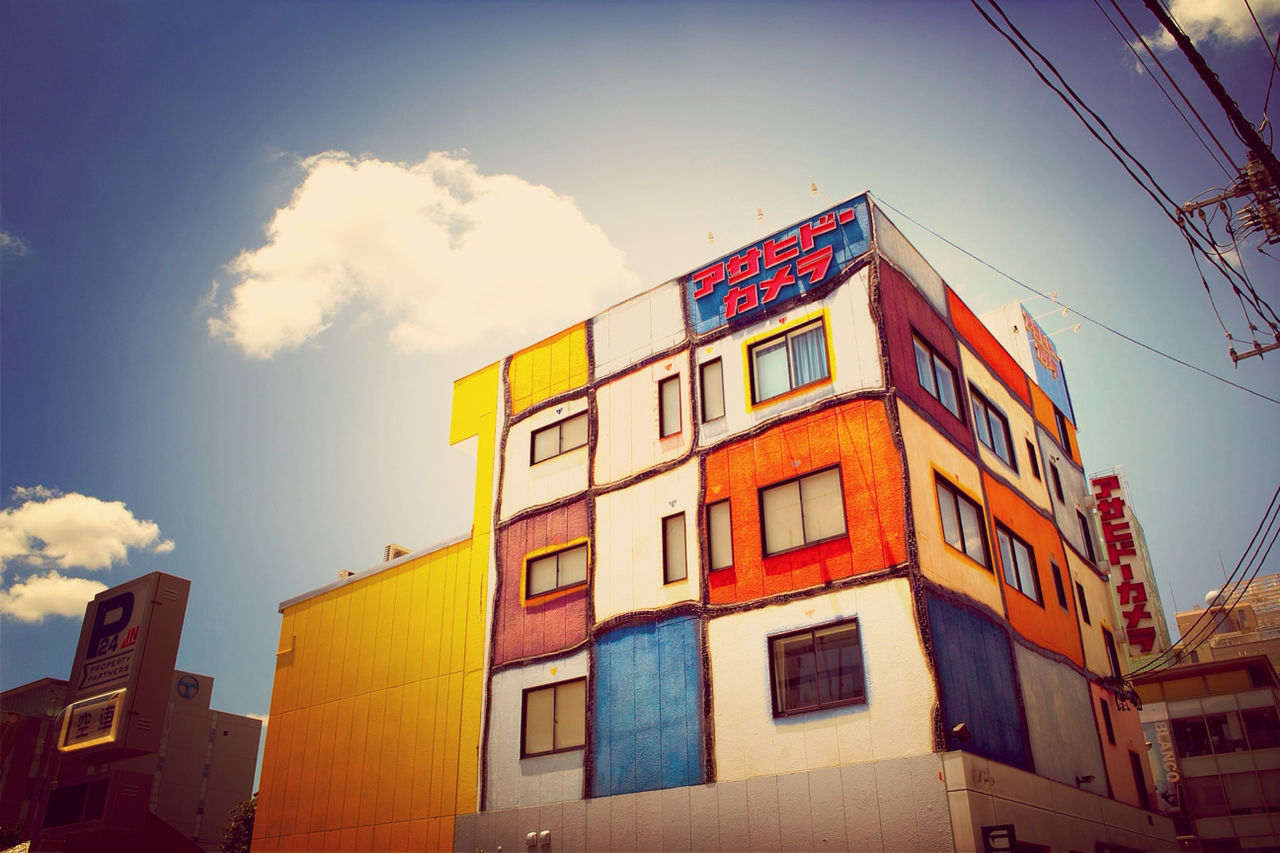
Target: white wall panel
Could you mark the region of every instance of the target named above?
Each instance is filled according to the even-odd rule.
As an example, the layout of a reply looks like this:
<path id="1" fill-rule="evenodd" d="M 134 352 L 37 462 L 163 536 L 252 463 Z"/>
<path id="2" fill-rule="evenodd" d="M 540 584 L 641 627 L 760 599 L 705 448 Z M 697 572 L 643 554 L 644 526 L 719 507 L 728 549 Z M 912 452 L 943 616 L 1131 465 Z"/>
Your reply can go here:
<path id="1" fill-rule="evenodd" d="M 949 316 L 943 279 L 876 206 L 874 212 L 875 242 L 882 253 L 887 257 L 914 282 L 919 290 L 943 317 Z"/>
<path id="2" fill-rule="evenodd" d="M 605 377 L 620 371 L 654 354 L 671 348 L 685 338 L 685 329 L 681 307 L 682 293 L 678 283 L 673 280 L 609 309 L 592 319 L 595 378 Z"/>
<path id="3" fill-rule="evenodd" d="M 677 459 L 687 453 L 692 443 L 689 356 L 686 350 L 602 384 L 597 390 L 598 436 L 595 464 L 595 483 L 603 486 L 624 479 L 661 463 Z M 680 380 L 681 431 L 665 438 L 659 436 L 659 381 L 677 375 Z"/>
<path id="4" fill-rule="evenodd" d="M 487 807 L 494 809 L 576 800 L 582 797 L 584 749 L 521 759 L 522 698 L 524 689 L 586 676 L 588 672 L 588 657 L 585 651 L 564 659 L 500 672 L 493 677 L 487 748 Z"/>
<path id="5" fill-rule="evenodd" d="M 937 699 L 920 640 L 909 588 L 906 580 L 892 580 L 844 590 L 833 594 L 711 619 L 708 630 L 717 775 L 722 781 L 925 753 L 932 751 L 932 715 Z M 859 619 L 868 702 L 777 719 L 773 718 L 767 637 L 792 630 L 852 618 Z"/>
<path id="6" fill-rule="evenodd" d="M 1090 490 L 1084 473 L 1058 445 L 1042 426 L 1037 425 L 1037 438 L 1041 452 L 1047 489 L 1052 503 L 1055 520 L 1066 541 L 1080 554 L 1087 556 L 1088 552 L 1084 546 L 1084 540 L 1076 513 L 1081 513 L 1088 521 L 1092 516 Z M 1065 501 L 1058 500 L 1053 484 L 1050 464 L 1056 466 L 1061 480 Z M 1095 537 L 1094 546 L 1095 555 L 1101 557 L 1098 553 L 1100 546 Z"/>
<path id="7" fill-rule="evenodd" d="M 595 524 L 596 563 L 593 587 L 596 620 L 601 621 L 628 611 L 656 608 L 680 601 L 699 599 L 701 574 L 697 535 L 698 525 L 698 469 L 695 459 L 677 468 L 619 491 L 602 495 L 596 501 Z M 688 575 L 686 580 L 663 584 L 662 518 L 684 511 Z"/>
<path id="8" fill-rule="evenodd" d="M 588 402 L 585 396 L 540 411 L 518 422 L 510 429 L 507 438 L 502 488 L 502 517 L 506 518 L 519 511 L 583 491 L 588 487 L 588 447 L 584 446 L 531 465 L 531 441 L 533 432 L 556 422 L 588 410 Z"/>
<path id="9" fill-rule="evenodd" d="M 1037 774 L 1073 786 L 1077 777 L 1092 776 L 1094 781 L 1080 784 L 1083 789 L 1102 794 L 1107 792 L 1106 771 L 1102 757 L 1089 688 L 1084 678 L 1068 667 L 1054 662 L 1020 646 L 1014 647 L 1032 751 Z"/>

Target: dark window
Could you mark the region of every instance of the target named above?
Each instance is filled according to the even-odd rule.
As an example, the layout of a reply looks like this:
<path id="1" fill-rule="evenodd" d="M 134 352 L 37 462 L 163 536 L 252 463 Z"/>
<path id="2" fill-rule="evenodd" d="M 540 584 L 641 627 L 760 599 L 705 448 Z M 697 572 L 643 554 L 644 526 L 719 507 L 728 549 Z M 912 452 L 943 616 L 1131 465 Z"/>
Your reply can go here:
<path id="1" fill-rule="evenodd" d="M 1096 563 L 1096 555 L 1094 543 L 1094 539 L 1092 527 L 1084 514 L 1077 510 L 1077 520 L 1081 533 L 1085 555 L 1091 563 Z"/>
<path id="2" fill-rule="evenodd" d="M 752 400 L 757 403 L 780 396 L 792 390 L 818 383 L 830 377 L 824 326 L 823 321 L 817 321 L 769 339 L 751 347 L 749 356 L 752 386 Z"/>
<path id="3" fill-rule="evenodd" d="M 1220 776 L 1230 813 L 1234 815 L 1268 812 L 1264 799 L 1262 787 L 1256 772 L 1248 772 L 1226 773 Z"/>
<path id="4" fill-rule="evenodd" d="M 1115 745 L 1116 743 L 1112 719 L 1110 714 L 1108 700 L 1104 697 L 1099 700 L 1105 731 L 1108 741 L 1111 745 Z"/>
<path id="5" fill-rule="evenodd" d="M 1038 603 L 1043 603 L 1035 566 L 1034 551 L 1030 546 L 1002 525 L 997 524 L 997 541 L 1005 579 L 1008 584 Z"/>
<path id="6" fill-rule="evenodd" d="M 1054 492 L 1059 503 L 1066 503 L 1062 483 L 1057 465 L 1051 462 L 1049 468 Z"/>
<path id="7" fill-rule="evenodd" d="M 1009 465 L 1016 470 L 1008 421 L 1002 412 L 975 388 L 971 385 L 971 400 L 975 428 L 979 441 Z"/>
<path id="8" fill-rule="evenodd" d="M 762 489 L 759 492 L 763 550 L 766 555 L 772 555 L 807 545 L 843 536 L 846 532 L 843 497 L 840 470 L 838 466 Z"/>
<path id="9" fill-rule="evenodd" d="M 1075 585 L 1077 596 L 1079 610 L 1081 617 L 1086 624 L 1091 624 L 1090 616 L 1087 604 L 1085 593 L 1082 586 L 1077 581 Z"/>
<path id="10" fill-rule="evenodd" d="M 665 378 L 658 383 L 660 436 L 665 437 L 679 433 L 681 429 L 680 379 L 678 375 Z"/>
<path id="11" fill-rule="evenodd" d="M 1061 411 L 1056 406 L 1054 410 L 1056 423 L 1060 439 L 1060 443 L 1068 456 L 1072 456 L 1067 420 Z"/>
<path id="12" fill-rule="evenodd" d="M 563 588 L 584 584 L 587 579 L 587 546 L 583 544 L 552 553 L 529 559 L 526 568 L 526 596 L 531 597 Z"/>
<path id="13" fill-rule="evenodd" d="M 587 435 L 588 415 L 584 412 L 533 432 L 531 446 L 531 464 L 546 460 L 587 444 Z"/>
<path id="14" fill-rule="evenodd" d="M 1220 778 L 1215 775 L 1202 777 L 1186 777 L 1182 779 L 1182 789 L 1186 800 L 1185 805 L 1190 816 L 1194 819 L 1225 816 L 1229 813 Z"/>
<path id="15" fill-rule="evenodd" d="M 1280 718 L 1275 707 L 1263 707 L 1243 710 L 1241 715 L 1251 749 L 1262 749 L 1280 746 Z"/>
<path id="16" fill-rule="evenodd" d="M 1122 676 L 1119 658 L 1112 633 L 1104 627 L 1101 630 L 1111 672 L 1113 677 L 1118 678 Z"/>
<path id="17" fill-rule="evenodd" d="M 831 707 L 865 702 L 865 681 L 857 620 L 853 620 L 769 638 L 769 647 L 774 716 L 781 716 Z"/>
<path id="18" fill-rule="evenodd" d="M 1069 609 L 1067 597 L 1061 572 L 1055 561 L 1051 560 L 1050 562 L 1056 597 L 1063 611 Z"/>
<path id="19" fill-rule="evenodd" d="M 987 544 L 985 536 L 985 526 L 981 507 L 949 483 L 935 475 L 937 497 L 944 541 L 982 565 L 989 567 Z"/>
<path id="20" fill-rule="evenodd" d="M 700 386 L 702 417 L 702 422 L 707 422 L 723 417 L 725 412 L 722 362 L 719 358 L 700 365 Z"/>
<path id="21" fill-rule="evenodd" d="M 685 514 L 681 512 L 662 519 L 663 557 L 663 568 L 664 584 L 687 579 L 685 523 Z"/>
<path id="22" fill-rule="evenodd" d="M 1171 720 L 1171 726 L 1179 756 L 1184 757 L 1191 757 L 1212 754 L 1212 749 L 1203 716 L 1197 716 L 1189 718 Z"/>
<path id="23" fill-rule="evenodd" d="M 957 417 L 961 417 L 960 410 L 958 387 L 955 370 L 938 352 L 918 337 L 913 335 L 913 340 L 918 379 L 922 388 L 941 403 Z"/>
<path id="24" fill-rule="evenodd" d="M 733 563 L 732 528 L 730 505 L 729 500 L 723 500 L 707 506 L 707 515 L 709 558 L 709 566 L 712 571 L 731 567 Z"/>
<path id="25" fill-rule="evenodd" d="M 1040 467 L 1035 446 L 1029 438 L 1026 442 L 1027 453 L 1032 474 L 1037 480 L 1041 479 Z"/>
<path id="26" fill-rule="evenodd" d="M 1143 759 L 1130 749 L 1129 754 L 1130 764 L 1138 796 L 1140 807 L 1145 810 L 1151 810 L 1150 795 L 1146 785 L 1143 767 Z"/>
<path id="27" fill-rule="evenodd" d="M 586 682 L 584 678 L 525 690 L 523 694 L 523 713 L 521 758 L 583 748 L 585 744 L 585 726 Z"/>

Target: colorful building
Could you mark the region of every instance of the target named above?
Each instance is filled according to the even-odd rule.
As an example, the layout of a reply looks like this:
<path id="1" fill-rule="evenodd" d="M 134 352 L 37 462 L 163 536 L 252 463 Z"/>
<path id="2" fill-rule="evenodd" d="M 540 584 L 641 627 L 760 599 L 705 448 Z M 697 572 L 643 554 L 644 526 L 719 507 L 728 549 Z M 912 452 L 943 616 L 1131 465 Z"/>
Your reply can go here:
<path id="1" fill-rule="evenodd" d="M 1031 319 L 993 331 L 974 315 L 865 194 L 668 282 L 458 382 L 451 440 L 479 439 L 474 524 L 467 540 L 401 557 L 285 603 L 254 849 L 728 849 L 973 849 L 1010 842 L 1056 849 L 1164 849 L 1173 843 L 1172 823 L 1153 812 L 1143 731 L 1119 681 L 1118 622 L 1098 548 L 1065 377 L 1048 338 Z"/>

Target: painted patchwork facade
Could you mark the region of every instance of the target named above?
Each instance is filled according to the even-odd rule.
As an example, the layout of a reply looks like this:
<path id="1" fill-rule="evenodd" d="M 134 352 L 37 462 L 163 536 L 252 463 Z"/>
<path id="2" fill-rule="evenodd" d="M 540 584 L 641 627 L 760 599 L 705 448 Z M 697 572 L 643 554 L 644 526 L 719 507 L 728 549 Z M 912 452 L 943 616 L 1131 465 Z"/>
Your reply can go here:
<path id="1" fill-rule="evenodd" d="M 499 401 L 481 450 L 467 589 L 483 593 L 454 614 L 470 645 L 483 632 L 481 666 L 462 672 L 458 745 L 477 766 L 457 760 L 452 841 L 436 830 L 428 847 L 576 849 L 897 848 L 906 842 L 970 850 L 985 824 L 1001 824 L 990 788 L 974 787 L 970 771 L 1041 779 L 1034 805 L 1019 788 L 999 793 L 1037 820 L 1020 819 L 1019 842 L 1159 848 L 1173 839 L 1166 820 L 1138 813 L 1145 789 L 1104 731 L 1103 704 L 1114 732 L 1137 733 L 1136 714 L 1118 701 L 1105 635 L 1116 630 L 1077 452 L 1065 379 L 1042 392 L 1023 366 L 863 194 L 753 243 L 520 352 L 489 369 Z M 411 720 L 416 730 L 455 723 L 450 699 Z M 383 711 L 380 736 L 397 741 L 409 719 L 401 709 L 393 727 Z M 291 632 L 316 595 L 282 607 Z M 339 682 L 338 694 L 358 703 L 375 687 Z M 274 780 L 299 771 L 267 747 Z M 308 819 L 328 827 L 332 814 L 316 804 Z M 1079 811 L 1093 816 L 1058 825 L 1051 816 Z M 330 630 L 374 630 L 335 617 Z M 333 607 L 358 606 L 358 588 Z M 291 824 L 288 838 L 315 838 Z M 733 825 L 740 808 L 751 826 Z"/>

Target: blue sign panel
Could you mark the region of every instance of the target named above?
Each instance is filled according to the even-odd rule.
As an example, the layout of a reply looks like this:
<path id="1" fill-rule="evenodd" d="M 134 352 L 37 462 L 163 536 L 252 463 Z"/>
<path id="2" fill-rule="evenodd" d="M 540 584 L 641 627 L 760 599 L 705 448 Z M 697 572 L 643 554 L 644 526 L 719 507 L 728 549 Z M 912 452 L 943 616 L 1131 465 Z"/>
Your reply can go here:
<path id="1" fill-rule="evenodd" d="M 695 332 L 701 334 L 725 325 L 753 321 L 770 312 L 772 306 L 816 288 L 836 277 L 840 271 L 870 247 L 870 225 L 867 199 L 864 194 L 713 262 L 680 279 L 686 293 Z"/>
<path id="2" fill-rule="evenodd" d="M 1075 424 L 1075 419 L 1071 404 L 1062 362 L 1050 337 L 1024 308 L 1022 312 L 1024 325 L 1030 346 L 1035 367 L 1035 381 L 1059 409 L 1063 413 Z"/>

